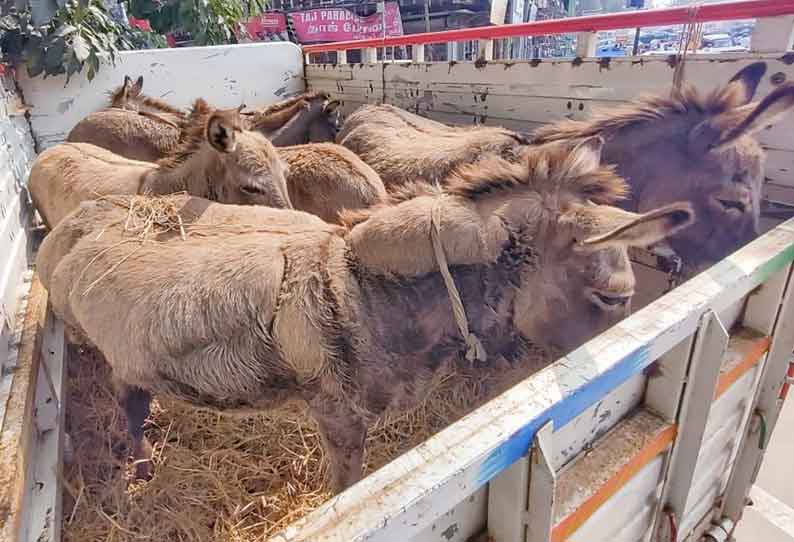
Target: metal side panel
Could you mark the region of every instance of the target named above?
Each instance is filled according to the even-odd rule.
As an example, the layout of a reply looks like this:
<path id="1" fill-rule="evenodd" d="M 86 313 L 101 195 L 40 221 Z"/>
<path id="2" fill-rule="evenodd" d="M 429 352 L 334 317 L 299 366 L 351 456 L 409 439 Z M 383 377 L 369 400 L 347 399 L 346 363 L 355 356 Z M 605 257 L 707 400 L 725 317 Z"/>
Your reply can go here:
<path id="1" fill-rule="evenodd" d="M 651 526 L 656 503 L 657 489 L 661 481 L 663 468 L 667 453 L 657 457 L 649 463 L 630 481 L 591 516 L 567 541 L 572 542 L 636 542 L 641 539 Z"/>

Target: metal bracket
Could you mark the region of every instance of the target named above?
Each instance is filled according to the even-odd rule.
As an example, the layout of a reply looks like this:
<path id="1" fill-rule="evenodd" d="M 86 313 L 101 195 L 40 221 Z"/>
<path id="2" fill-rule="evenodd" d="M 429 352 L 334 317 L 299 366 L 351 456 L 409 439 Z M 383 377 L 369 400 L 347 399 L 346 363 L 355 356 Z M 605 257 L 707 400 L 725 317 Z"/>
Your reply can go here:
<path id="1" fill-rule="evenodd" d="M 553 447 L 553 422 L 549 421 L 536 433 L 530 455 L 530 467 L 528 505 L 526 516 L 527 525 L 526 536 L 526 542 L 550 542 L 554 515 L 554 499 L 556 484 L 556 474 L 552 463 Z"/>
<path id="2" fill-rule="evenodd" d="M 687 503 L 707 421 L 722 361 L 728 346 L 729 335 L 715 311 L 708 310 L 702 316 L 689 364 L 681 408 L 677 416 L 678 432 L 669 463 L 660 503 L 663 507 L 661 513 L 667 516 L 671 524 L 680 523 L 687 509 Z M 660 529 L 663 523 L 657 516 L 656 529 Z"/>

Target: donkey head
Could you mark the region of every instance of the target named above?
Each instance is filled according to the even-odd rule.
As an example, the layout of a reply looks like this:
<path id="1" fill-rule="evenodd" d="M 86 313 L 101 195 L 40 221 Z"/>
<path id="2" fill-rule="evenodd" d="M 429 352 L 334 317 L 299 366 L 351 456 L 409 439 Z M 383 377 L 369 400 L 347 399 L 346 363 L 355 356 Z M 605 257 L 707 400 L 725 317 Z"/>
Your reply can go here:
<path id="1" fill-rule="evenodd" d="M 566 136 L 600 134 L 607 140 L 603 156 L 606 163 L 616 164 L 618 172 L 631 184 L 631 196 L 624 206 L 630 210 L 643 211 L 676 201 L 690 201 L 697 215 L 698 223 L 672 237 L 669 242 L 691 271 L 698 270 L 723 258 L 758 235 L 762 185 L 764 176 L 764 151 L 753 136 L 760 130 L 772 124 L 794 106 L 794 84 L 782 84 L 759 102 L 751 102 L 766 71 L 766 63 L 757 62 L 742 69 L 724 86 L 705 96 L 690 87 L 673 92 L 671 97 L 644 97 L 625 107 L 602 113 L 587 122 L 564 122 L 538 132 L 538 141 L 559 140 Z"/>
<path id="2" fill-rule="evenodd" d="M 516 328 L 531 341 L 548 348 L 568 351 L 604 330 L 628 314 L 636 283 L 628 255 L 628 248 L 655 243 L 684 229 L 694 218 L 690 204 L 677 202 L 642 214 L 632 213 L 610 205 L 626 194 L 627 184 L 610 169 L 599 164 L 603 140 L 597 136 L 582 140 L 554 143 L 528 148 L 517 163 L 487 159 L 465 169 L 451 180 L 451 192 L 488 195 L 476 203 L 480 216 L 493 213 L 509 234 L 516 256 L 523 263 L 516 268 L 514 281 L 517 289 L 513 318 Z"/>
<path id="3" fill-rule="evenodd" d="M 123 84 L 112 92 L 111 97 L 111 107 L 136 111 L 138 110 L 138 104 L 136 100 L 141 94 L 143 85 L 143 78 L 141 75 L 134 83 L 131 77 L 125 75 Z"/>
<path id="4" fill-rule="evenodd" d="M 315 116 L 313 121 L 310 125 L 308 139 L 309 142 L 334 142 L 342 126 L 340 107 L 341 103 L 337 100 L 330 100 L 326 98 L 321 103 L 319 109 L 319 113 Z M 316 107 L 313 103 L 309 107 Z"/>
<path id="5" fill-rule="evenodd" d="M 660 167 L 654 174 L 648 167 L 649 178 L 665 176 L 679 181 L 663 183 L 660 178 L 646 180 L 640 193 L 636 195 L 640 211 L 672 200 L 685 199 L 691 201 L 698 215 L 698 223 L 670 240 L 671 245 L 687 264 L 696 270 L 721 259 L 759 235 L 760 202 L 762 195 L 765 153 L 753 135 L 773 123 L 794 106 L 794 84 L 779 86 L 758 103 L 750 102 L 767 66 L 757 62 L 740 71 L 727 85 L 708 100 L 702 110 L 687 115 L 688 122 L 676 141 L 669 141 L 653 161 Z"/>
<path id="6" fill-rule="evenodd" d="M 161 161 L 161 167 L 180 170 L 180 175 L 187 177 L 187 183 L 196 182 L 206 183 L 205 191 L 211 199 L 225 203 L 263 205 L 280 208 L 291 208 L 286 182 L 287 165 L 281 160 L 272 144 L 262 134 L 244 130 L 240 112 L 243 107 L 223 110 L 211 108 L 204 100 L 198 99 L 183 129 L 181 147 L 170 157 Z M 199 189 L 190 193 L 200 193 Z"/>

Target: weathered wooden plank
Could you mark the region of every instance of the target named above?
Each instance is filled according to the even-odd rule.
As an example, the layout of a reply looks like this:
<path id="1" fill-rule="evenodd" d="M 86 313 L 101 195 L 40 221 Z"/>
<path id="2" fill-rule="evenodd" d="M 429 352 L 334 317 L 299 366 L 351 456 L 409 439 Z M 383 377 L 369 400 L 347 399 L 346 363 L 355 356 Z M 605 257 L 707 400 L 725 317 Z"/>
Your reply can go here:
<path id="1" fill-rule="evenodd" d="M 35 432 L 33 417 L 36 383 L 38 379 L 40 342 L 39 329 L 45 318 L 47 302 L 47 293 L 36 277 L 31 288 L 14 378 L 6 406 L 6 412 L 0 428 L 0 540 L 17 540 L 24 523 L 26 481 L 30 466 L 30 453 Z"/>
<path id="2" fill-rule="evenodd" d="M 62 489 L 59 483 L 62 479 L 65 411 L 64 400 L 66 348 L 63 323 L 49 311 L 41 332 L 40 364 L 36 388 L 34 419 L 36 428 L 32 458 L 33 463 L 27 487 L 27 541 L 32 542 L 60 542 L 62 521 Z"/>

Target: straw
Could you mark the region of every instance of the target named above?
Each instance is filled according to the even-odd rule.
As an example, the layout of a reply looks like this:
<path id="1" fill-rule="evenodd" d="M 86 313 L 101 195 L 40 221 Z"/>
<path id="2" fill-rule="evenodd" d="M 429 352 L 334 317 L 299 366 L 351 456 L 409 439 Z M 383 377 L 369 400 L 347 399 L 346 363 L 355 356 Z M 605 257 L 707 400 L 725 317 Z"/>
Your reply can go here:
<path id="1" fill-rule="evenodd" d="M 88 346 L 73 346 L 68 368 L 69 388 L 67 426 L 74 448 L 74 462 L 65 468 L 65 481 L 81 497 L 78 507 L 69 492 L 64 493 L 64 541 L 71 542 L 152 540 L 163 541 L 212 541 L 251 542 L 264 540 L 323 504 L 331 495 L 326 479 L 328 468 L 315 424 L 301 403 L 288 404 L 282 408 L 253 415 L 223 415 L 155 397 L 147 434 L 155 449 L 153 478 L 145 482 L 132 481 L 126 421 L 116 404 L 109 368 L 98 351 Z M 437 380 L 428 398 L 413 411 L 382 420 L 372 427 L 367 438 L 366 472 L 370 473 L 423 441 L 496 393 L 492 380 L 479 371 L 474 374 L 448 374 Z"/>

